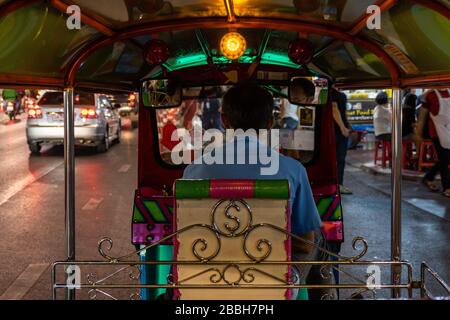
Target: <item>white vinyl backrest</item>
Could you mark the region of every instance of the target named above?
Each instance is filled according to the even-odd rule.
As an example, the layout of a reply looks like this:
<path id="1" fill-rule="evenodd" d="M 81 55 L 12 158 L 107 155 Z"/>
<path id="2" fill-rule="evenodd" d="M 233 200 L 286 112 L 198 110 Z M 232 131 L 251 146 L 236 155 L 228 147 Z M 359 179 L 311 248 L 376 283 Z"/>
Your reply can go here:
<path id="1" fill-rule="evenodd" d="M 290 240 L 287 234 L 268 226 L 257 226 L 261 224 L 271 224 L 285 231 L 288 227 L 288 200 L 278 199 L 259 199 L 225 200 L 205 198 L 207 199 L 184 199 L 176 200 L 176 222 L 177 230 L 188 229 L 178 234 L 176 256 L 177 261 L 199 261 L 204 258 L 209 262 L 201 265 L 176 265 L 176 275 L 179 284 L 204 285 L 211 288 L 193 289 L 179 289 L 179 299 L 195 300 L 236 299 L 234 300 L 286 299 L 286 289 L 261 289 L 257 288 L 243 289 L 235 288 L 241 286 L 264 285 L 284 285 L 288 278 L 289 265 L 264 265 L 258 264 L 246 265 L 239 262 L 250 262 L 260 259 L 267 261 L 289 261 Z M 212 287 L 226 285 L 232 289 L 212 289 Z M 228 262 L 220 265 L 214 264 L 215 261 Z M 194 225 L 205 225 L 202 227 L 190 227 Z M 220 230 L 218 237 L 214 229 Z"/>

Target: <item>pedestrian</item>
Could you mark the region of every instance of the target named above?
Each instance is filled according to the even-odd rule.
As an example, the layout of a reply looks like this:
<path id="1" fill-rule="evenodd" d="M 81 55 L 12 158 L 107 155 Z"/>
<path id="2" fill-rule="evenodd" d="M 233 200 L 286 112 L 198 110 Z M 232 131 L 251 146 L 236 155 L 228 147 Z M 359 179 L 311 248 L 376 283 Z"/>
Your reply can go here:
<path id="1" fill-rule="evenodd" d="M 348 147 L 348 142 L 351 131 L 351 127 L 348 121 L 347 116 L 346 110 L 347 106 L 347 97 L 345 93 L 340 91 L 335 87 L 333 86 L 332 92 L 332 96 L 333 114 L 335 131 L 336 153 L 339 186 L 341 194 L 352 194 L 353 192 L 348 188 L 343 186 L 344 176 L 345 164 Z"/>
<path id="2" fill-rule="evenodd" d="M 220 106 L 222 93 L 221 89 L 218 87 L 214 87 L 211 89 L 205 89 L 200 95 L 201 100 L 203 100 L 202 117 L 203 130 L 216 129 L 221 131 L 225 131 L 224 130 L 221 120 Z"/>
<path id="3" fill-rule="evenodd" d="M 439 189 L 435 182 L 435 178 L 438 172 L 440 172 L 443 195 L 450 198 L 450 174 L 449 170 L 450 158 L 450 89 L 444 89 L 442 90 L 429 90 L 423 95 L 422 106 L 419 114 L 418 129 L 418 133 L 423 135 L 424 122 L 428 120 L 428 133 L 432 140 L 436 150 L 438 158 L 438 163 L 429 170 L 423 179 L 423 183 L 432 191 L 438 191 Z"/>
<path id="4" fill-rule="evenodd" d="M 402 138 L 405 140 L 414 140 L 414 127 L 416 123 L 416 109 L 417 101 L 418 97 L 414 93 L 407 91 L 403 99 L 402 106 Z"/>
<path id="5" fill-rule="evenodd" d="M 389 103 L 389 99 L 387 93 L 383 91 L 377 94 L 375 101 L 377 105 L 374 110 L 373 120 L 374 124 L 375 136 L 377 140 L 391 141 L 392 129 L 392 110 Z"/>

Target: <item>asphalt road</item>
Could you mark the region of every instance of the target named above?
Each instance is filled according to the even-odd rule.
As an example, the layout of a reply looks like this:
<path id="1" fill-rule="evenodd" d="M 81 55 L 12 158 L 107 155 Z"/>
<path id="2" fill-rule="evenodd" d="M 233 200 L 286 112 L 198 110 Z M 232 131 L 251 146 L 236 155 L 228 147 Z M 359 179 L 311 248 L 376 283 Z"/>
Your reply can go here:
<path id="1" fill-rule="evenodd" d="M 50 266 L 52 262 L 65 259 L 64 242 L 64 172 L 62 147 L 44 147 L 41 156 L 30 156 L 26 143 L 25 130 L 25 120 L 12 124 L 0 122 L 0 299 L 15 297 L 26 299 L 47 299 L 51 298 L 50 281 Z M 115 145 L 105 154 L 97 154 L 92 150 L 78 149 L 76 160 L 76 185 L 77 259 L 99 259 L 97 241 L 107 235 L 114 239 L 113 251 L 116 256 L 132 252 L 134 248 L 130 244 L 130 222 L 137 177 L 137 131 L 123 131 L 122 143 Z M 390 259 L 390 210 L 389 177 L 373 176 L 356 168 L 349 167 L 346 173 L 346 184 L 354 190 L 354 195 L 344 197 L 345 231 L 346 241 L 343 246 L 342 254 L 352 256 L 351 239 L 356 236 L 364 236 L 370 246 L 365 259 Z M 414 278 L 418 278 L 418 270 L 421 261 L 426 260 L 441 274 L 446 281 L 450 282 L 449 257 L 450 224 L 446 215 L 433 214 L 433 203 L 428 203 L 422 191 L 412 181 L 404 184 L 406 194 L 413 196 L 415 191 L 420 202 L 403 201 L 403 257 L 414 265 Z M 448 207 L 444 199 L 437 204 L 441 210 Z M 389 281 L 389 270 L 384 269 L 382 279 Z M 355 271 L 356 275 L 363 276 L 365 271 L 361 268 Z M 380 297 L 387 297 L 387 293 L 381 293 Z"/>
<path id="2" fill-rule="evenodd" d="M 27 273 L 30 266 L 43 264 L 47 266 L 39 279 L 23 298 L 28 299 L 47 299 L 51 297 L 50 284 L 50 265 L 53 261 L 65 260 L 64 242 L 64 180 L 63 147 L 44 147 L 41 156 L 31 156 L 26 143 L 25 128 L 25 120 L 12 124 L 0 123 L 0 298 L 22 273 Z M 134 192 L 137 181 L 137 131 L 123 131 L 121 144 L 115 145 L 105 154 L 98 154 L 88 149 L 76 149 L 76 187 L 77 259 L 98 259 L 97 243 L 100 238 L 110 236 L 115 240 L 114 253 L 127 253 L 134 249 L 130 243 L 130 225 Z"/>

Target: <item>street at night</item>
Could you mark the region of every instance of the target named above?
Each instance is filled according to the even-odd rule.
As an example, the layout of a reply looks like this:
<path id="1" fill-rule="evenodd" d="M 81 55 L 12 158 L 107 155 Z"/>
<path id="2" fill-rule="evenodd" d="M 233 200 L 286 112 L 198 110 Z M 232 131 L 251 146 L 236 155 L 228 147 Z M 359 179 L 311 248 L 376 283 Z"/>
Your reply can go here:
<path id="1" fill-rule="evenodd" d="M 253 319 L 289 319 L 305 306 L 337 315 L 345 304 L 367 303 L 364 314 L 402 303 L 436 306 L 450 300 L 450 1 L 441 0 L 0 0 L 0 302 L 30 304 L 40 300 L 52 304 L 110 300 L 146 302 L 148 310 L 164 312 L 162 319 L 185 319 L 251 315 Z M 325 309 L 323 300 L 337 300 L 337 307 Z"/>
<path id="2" fill-rule="evenodd" d="M 0 175 L 0 224 L 2 231 L 0 235 L 0 269 L 1 277 L 0 288 L 1 298 L 34 299 L 51 299 L 50 265 L 53 261 L 64 260 L 64 164 L 63 147 L 44 147 L 40 156 L 30 155 L 26 142 L 25 131 L 26 120 L 22 117 L 18 123 L 3 121 L 0 126 L 0 145 L 2 157 Z M 130 224 L 137 171 L 137 130 L 123 130 L 121 143 L 113 146 L 107 153 L 98 154 L 88 148 L 76 148 L 76 186 L 77 260 L 89 259 L 98 260 L 97 242 L 106 235 L 114 240 L 113 253 L 118 256 L 128 254 L 134 250 L 130 237 Z M 357 236 L 364 236 L 369 244 L 368 259 L 390 259 L 390 175 L 373 175 L 361 169 L 361 151 L 351 151 L 346 173 L 346 182 L 354 191 L 354 195 L 343 196 L 346 241 L 343 245 L 342 254 L 352 255 L 351 240 Z M 403 185 L 403 237 L 404 249 L 402 253 L 418 269 L 422 261 L 427 261 L 445 280 L 450 280 L 450 272 L 447 267 L 450 248 L 446 245 L 450 239 L 450 208 L 448 201 L 438 194 L 429 193 L 419 182 L 404 180 Z M 16 283 L 24 273 L 34 275 L 25 282 Z M 360 269 L 356 274 L 361 275 L 366 270 Z"/>

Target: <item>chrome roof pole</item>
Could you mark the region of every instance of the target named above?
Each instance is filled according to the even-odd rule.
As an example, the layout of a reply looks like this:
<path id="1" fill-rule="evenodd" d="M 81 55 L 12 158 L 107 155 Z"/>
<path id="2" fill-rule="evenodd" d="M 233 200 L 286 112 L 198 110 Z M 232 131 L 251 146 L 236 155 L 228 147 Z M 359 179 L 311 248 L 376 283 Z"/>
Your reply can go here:
<path id="1" fill-rule="evenodd" d="M 401 261 L 401 200 L 402 170 L 402 91 L 398 88 L 393 88 L 392 111 L 392 157 L 391 161 L 392 165 L 391 182 L 392 193 L 391 204 L 391 259 L 394 261 Z M 401 265 L 392 265 L 391 278 L 392 283 L 397 285 L 401 283 Z M 392 298 L 399 298 L 401 295 L 400 289 L 394 288 L 392 291 Z"/>
<path id="2" fill-rule="evenodd" d="M 74 87 L 69 87 L 64 89 L 64 153 L 65 175 L 65 228 L 67 261 L 75 261 L 75 160 L 74 115 Z M 66 289 L 66 300 L 75 300 L 75 289 Z M 66 272 L 68 277 L 67 282 L 69 283 L 74 276 L 73 273 L 73 268 Z"/>

